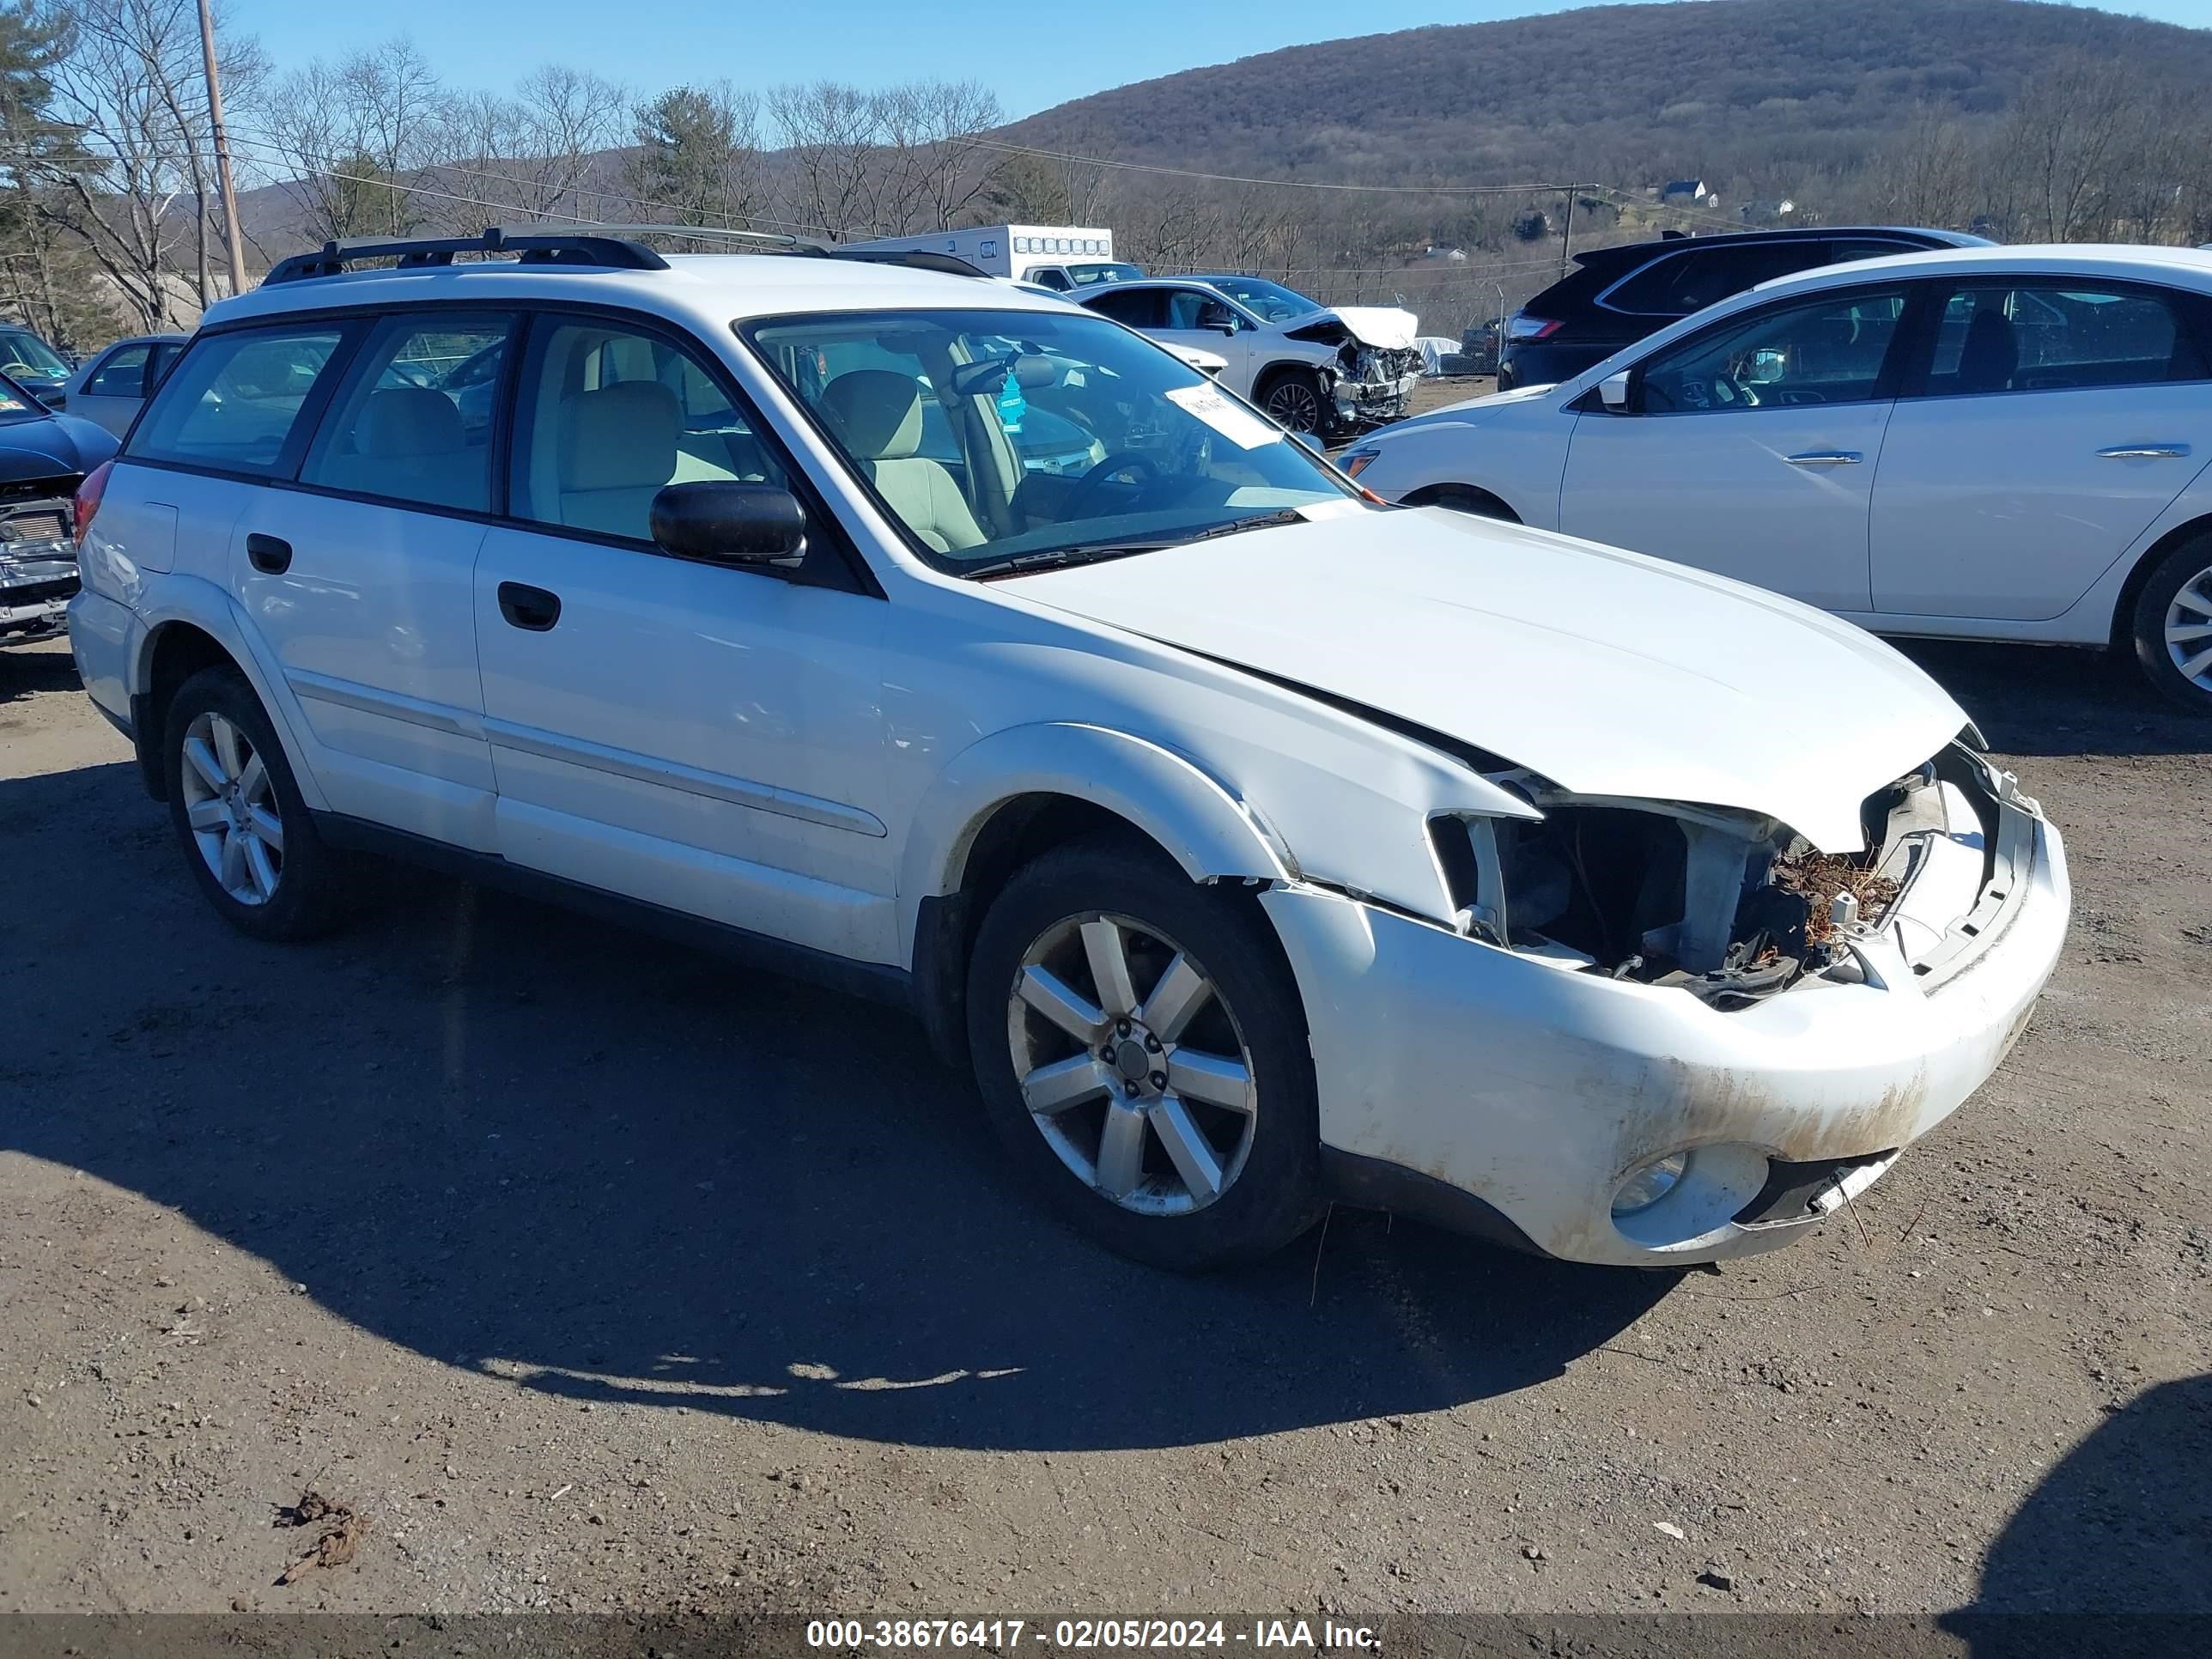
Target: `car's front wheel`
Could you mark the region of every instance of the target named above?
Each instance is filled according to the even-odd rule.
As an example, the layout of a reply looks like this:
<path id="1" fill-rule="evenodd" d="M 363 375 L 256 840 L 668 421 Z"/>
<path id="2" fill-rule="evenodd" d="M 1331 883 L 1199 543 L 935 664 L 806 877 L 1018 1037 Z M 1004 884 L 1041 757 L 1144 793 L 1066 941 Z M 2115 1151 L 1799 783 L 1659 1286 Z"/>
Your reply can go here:
<path id="1" fill-rule="evenodd" d="M 1259 398 L 1263 410 L 1279 424 L 1293 433 L 1321 434 L 1327 424 L 1328 414 L 1322 380 L 1311 369 L 1289 368 L 1278 371 L 1269 378 Z"/>
<path id="2" fill-rule="evenodd" d="M 968 993 L 970 1048 L 986 1108 L 1024 1182 L 1066 1219 L 1121 1253 L 1158 1266 L 1192 1271 L 1265 1255 L 1293 1239 L 1317 1218 L 1317 1128 L 1313 1074 L 1297 987 L 1262 920 L 1222 891 L 1194 884 L 1164 859 L 1111 841 L 1086 842 L 1046 854 L 1016 874 L 985 915 L 970 961 Z"/>
<path id="3" fill-rule="evenodd" d="M 2153 684 L 2172 702 L 2200 715 L 2212 717 L 2212 534 L 2194 539 L 2174 550 L 2154 571 L 2138 596 L 2131 622 L 2136 659 Z"/>
<path id="4" fill-rule="evenodd" d="M 234 669 L 215 666 L 196 674 L 179 688 L 169 705 L 162 755 L 173 825 L 192 872 L 218 913 L 240 931 L 257 938 L 285 940 L 308 939 L 327 930 L 339 914 L 343 881 L 337 855 L 320 841 L 270 720 L 250 685 Z"/>

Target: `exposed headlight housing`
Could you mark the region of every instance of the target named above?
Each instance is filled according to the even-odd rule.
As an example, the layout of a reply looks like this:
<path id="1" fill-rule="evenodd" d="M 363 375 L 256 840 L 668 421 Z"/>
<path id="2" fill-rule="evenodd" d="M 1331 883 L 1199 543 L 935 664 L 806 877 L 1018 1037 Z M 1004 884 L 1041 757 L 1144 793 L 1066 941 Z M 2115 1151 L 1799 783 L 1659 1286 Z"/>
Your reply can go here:
<path id="1" fill-rule="evenodd" d="M 1611 1214 L 1617 1219 L 1643 1212 L 1662 1200 L 1678 1185 L 1688 1164 L 1688 1153 L 1677 1151 L 1638 1165 L 1618 1186 L 1611 1201 Z"/>

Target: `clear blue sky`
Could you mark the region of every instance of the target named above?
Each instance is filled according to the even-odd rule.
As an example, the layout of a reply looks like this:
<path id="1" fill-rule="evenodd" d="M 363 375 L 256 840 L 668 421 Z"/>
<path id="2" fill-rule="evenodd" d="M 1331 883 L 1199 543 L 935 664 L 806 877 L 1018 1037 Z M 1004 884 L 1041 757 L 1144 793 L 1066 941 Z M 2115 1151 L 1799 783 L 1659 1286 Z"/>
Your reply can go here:
<path id="1" fill-rule="evenodd" d="M 1468 22 L 1567 9 L 1542 0 L 1268 0 L 1255 6 L 1176 0 L 391 0 L 361 8 L 290 0 L 227 0 L 228 27 L 257 34 L 281 70 L 404 34 L 410 35 L 456 86 L 499 88 L 544 61 L 587 67 L 643 90 L 723 76 L 746 87 L 828 76 L 868 86 L 910 78 L 977 79 L 995 90 L 1011 114 L 1024 114 L 1097 90 L 1298 44 L 1440 23 Z M 2150 0 L 2107 7 L 2196 27 L 2212 25 L 2212 0 Z"/>

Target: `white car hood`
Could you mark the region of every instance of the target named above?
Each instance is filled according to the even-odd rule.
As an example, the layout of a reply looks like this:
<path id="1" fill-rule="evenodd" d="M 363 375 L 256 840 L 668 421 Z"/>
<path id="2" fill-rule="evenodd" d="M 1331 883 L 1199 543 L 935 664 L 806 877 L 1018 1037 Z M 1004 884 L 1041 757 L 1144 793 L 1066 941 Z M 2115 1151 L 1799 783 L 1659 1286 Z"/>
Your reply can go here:
<path id="1" fill-rule="evenodd" d="M 1395 349 L 1413 348 L 1417 338 L 1418 316 L 1410 311 L 1395 307 L 1340 307 L 1329 308 L 1328 314 L 1336 317 L 1358 340 L 1372 347 Z M 1304 325 L 1307 319 L 1300 319 L 1290 325 L 1292 328 Z"/>
<path id="2" fill-rule="evenodd" d="M 1021 596 L 1415 722 L 1534 770 L 1572 793 L 1728 805 L 1777 817 L 1827 853 L 1855 851 L 1863 844 L 1859 805 L 1869 793 L 1925 762 L 1964 728 L 1967 716 L 1928 675 L 1874 636 L 1814 609 L 1723 578 L 1556 535 L 1430 508 L 1346 514 L 1018 580 Z"/>

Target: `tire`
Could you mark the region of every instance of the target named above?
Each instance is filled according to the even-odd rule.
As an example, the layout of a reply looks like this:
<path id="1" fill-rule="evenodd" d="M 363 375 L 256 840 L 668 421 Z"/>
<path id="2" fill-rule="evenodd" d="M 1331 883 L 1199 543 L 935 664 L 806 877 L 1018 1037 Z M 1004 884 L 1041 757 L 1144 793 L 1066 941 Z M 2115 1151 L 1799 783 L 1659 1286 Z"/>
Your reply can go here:
<path id="1" fill-rule="evenodd" d="M 1297 988 L 1266 924 L 1216 888 L 1196 885 L 1160 855 L 1112 840 L 1090 840 L 1048 853 L 1017 872 L 985 915 L 969 962 L 967 1000 L 970 1053 L 986 1110 L 1021 1181 L 1072 1225 L 1123 1255 L 1160 1267 L 1194 1272 L 1267 1255 L 1304 1232 L 1320 1215 L 1316 1085 Z M 1111 929 L 1133 999 L 1101 991 L 1092 962 Z M 1134 1004 L 1127 1019 L 1088 1023 L 1117 1000 Z M 1183 1000 L 1194 973 L 1211 994 Z"/>
<path id="2" fill-rule="evenodd" d="M 341 857 L 320 841 L 271 723 L 248 683 L 234 668 L 217 665 L 192 675 L 172 698 L 164 727 L 162 760 L 173 826 L 188 866 L 216 910 L 239 932 L 264 940 L 292 941 L 312 939 L 327 932 L 340 916 L 345 882 Z"/>
<path id="3" fill-rule="evenodd" d="M 2130 625 L 2136 659 L 2146 678 L 2170 702 L 2200 716 L 2212 718 L 2212 534 L 2194 538 L 2172 551 L 2154 571 L 2137 596 Z M 2185 637 L 2169 639 L 2177 631 Z"/>
<path id="4" fill-rule="evenodd" d="M 1322 435 L 1331 422 L 1331 412 L 1319 376 L 1309 368 L 1290 368 L 1273 371 L 1267 377 L 1257 400 L 1266 413 L 1289 430 Z"/>

